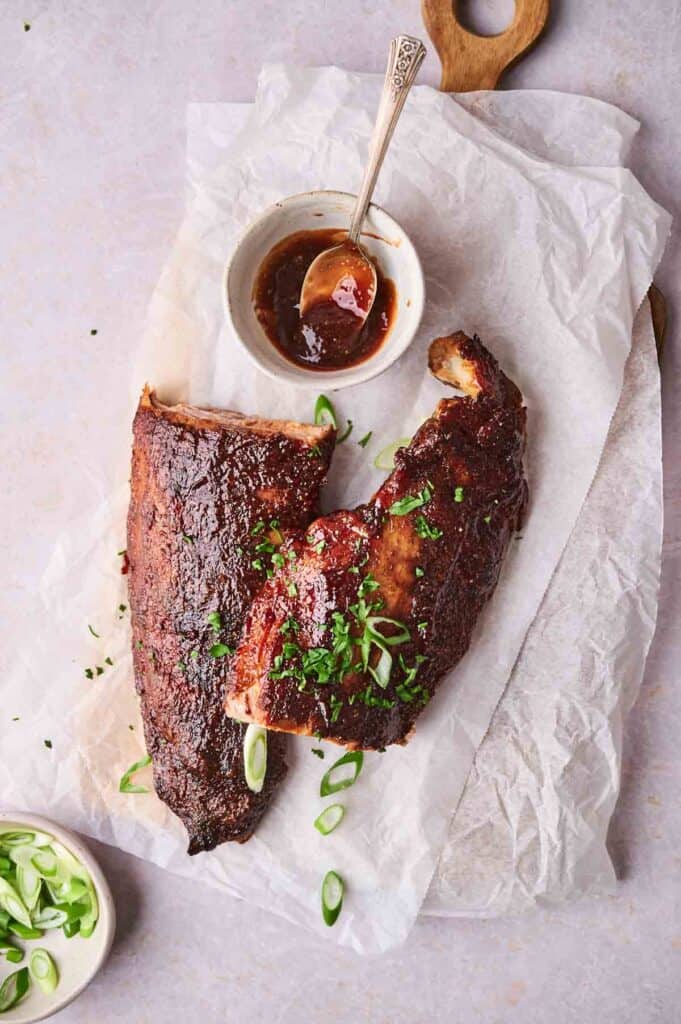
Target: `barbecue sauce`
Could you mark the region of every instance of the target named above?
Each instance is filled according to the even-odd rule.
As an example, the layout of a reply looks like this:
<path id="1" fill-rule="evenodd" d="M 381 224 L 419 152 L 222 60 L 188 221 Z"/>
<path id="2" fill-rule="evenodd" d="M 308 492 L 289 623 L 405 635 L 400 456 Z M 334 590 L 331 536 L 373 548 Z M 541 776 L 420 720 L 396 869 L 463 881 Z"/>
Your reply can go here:
<path id="1" fill-rule="evenodd" d="M 341 229 L 320 229 L 295 232 L 275 245 L 262 262 L 256 277 L 252 298 L 255 313 L 268 338 L 286 359 L 305 368 L 323 371 L 352 367 L 365 361 L 376 353 L 386 339 L 392 325 L 396 309 L 396 290 L 393 282 L 382 274 L 380 267 L 376 264 L 377 285 L 374 303 L 368 316 L 364 322 L 352 312 L 352 302 L 327 301 L 315 303 L 301 319 L 299 306 L 301 290 L 308 267 L 320 253 L 345 241 L 347 233 Z"/>

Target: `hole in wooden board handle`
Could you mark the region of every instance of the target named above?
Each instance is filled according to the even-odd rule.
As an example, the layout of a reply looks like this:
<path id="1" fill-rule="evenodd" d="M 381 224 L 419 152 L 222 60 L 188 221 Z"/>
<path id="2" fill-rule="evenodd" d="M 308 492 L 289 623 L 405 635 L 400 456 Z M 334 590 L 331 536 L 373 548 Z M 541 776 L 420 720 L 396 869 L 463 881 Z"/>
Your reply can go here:
<path id="1" fill-rule="evenodd" d="M 495 88 L 503 72 L 519 59 L 538 39 L 546 24 L 551 0 L 515 0 L 515 15 L 510 25 L 503 33 L 493 36 L 479 36 L 467 30 L 457 19 L 457 0 L 422 0 L 422 11 L 425 25 L 440 58 L 442 66 L 441 91 L 462 92 Z"/>

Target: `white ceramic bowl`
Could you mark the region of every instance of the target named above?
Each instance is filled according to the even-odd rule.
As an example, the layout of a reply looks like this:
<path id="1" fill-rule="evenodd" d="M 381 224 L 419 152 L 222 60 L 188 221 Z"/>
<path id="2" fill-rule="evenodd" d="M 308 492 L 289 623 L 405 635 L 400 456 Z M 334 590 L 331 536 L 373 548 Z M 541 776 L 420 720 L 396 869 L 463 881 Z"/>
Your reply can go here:
<path id="1" fill-rule="evenodd" d="M 297 366 L 282 356 L 267 337 L 254 312 L 252 301 L 253 286 L 260 265 L 273 246 L 287 236 L 297 231 L 324 228 L 347 228 L 356 198 L 348 193 L 332 191 L 313 191 L 289 197 L 266 209 L 249 227 L 239 241 L 225 272 L 223 293 L 226 313 L 236 339 L 260 369 L 271 377 L 316 389 L 338 389 L 366 381 L 386 370 L 407 348 L 418 329 L 424 306 L 424 281 L 419 258 L 407 234 L 388 213 L 374 204 L 370 206 L 364 226 L 361 242 L 379 264 L 385 276 L 393 280 L 397 291 L 397 305 L 392 328 L 378 351 L 364 362 L 354 367 L 330 371 L 318 371 Z"/>
<path id="2" fill-rule="evenodd" d="M 27 996 L 20 1004 L 0 1015 L 1 1024 L 33 1024 L 53 1015 L 75 999 L 94 977 L 105 961 L 112 943 L 115 927 L 115 910 L 111 892 L 105 877 L 96 860 L 84 844 L 72 833 L 49 819 L 19 812 L 0 812 L 0 825 L 3 830 L 34 828 L 52 835 L 73 853 L 88 870 L 94 884 L 99 903 L 99 918 L 93 934 L 86 940 L 77 935 L 68 940 L 59 929 L 46 930 L 42 939 L 24 942 L 16 937 L 15 942 L 27 952 L 20 964 L 10 964 L 2 960 L 0 967 L 0 978 L 4 979 L 10 973 L 28 965 L 31 949 L 39 947 L 47 949 L 54 958 L 60 974 L 59 984 L 53 993 L 45 994 L 33 981 Z"/>

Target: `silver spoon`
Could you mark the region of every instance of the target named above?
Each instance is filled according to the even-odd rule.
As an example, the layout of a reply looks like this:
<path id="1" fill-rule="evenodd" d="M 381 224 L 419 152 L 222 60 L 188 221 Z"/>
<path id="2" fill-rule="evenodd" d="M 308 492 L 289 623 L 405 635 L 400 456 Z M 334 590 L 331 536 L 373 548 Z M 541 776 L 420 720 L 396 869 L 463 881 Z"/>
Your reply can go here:
<path id="1" fill-rule="evenodd" d="M 369 158 L 354 210 L 347 238 L 340 244 L 320 253 L 308 267 L 301 290 L 300 313 L 303 318 L 313 307 L 330 303 L 357 316 L 357 328 L 359 332 L 370 312 L 376 295 L 377 279 L 375 266 L 359 241 L 361 231 L 387 149 L 408 94 L 426 53 L 426 48 L 420 40 L 409 36 L 401 35 L 392 40 L 384 83 L 369 149 Z"/>

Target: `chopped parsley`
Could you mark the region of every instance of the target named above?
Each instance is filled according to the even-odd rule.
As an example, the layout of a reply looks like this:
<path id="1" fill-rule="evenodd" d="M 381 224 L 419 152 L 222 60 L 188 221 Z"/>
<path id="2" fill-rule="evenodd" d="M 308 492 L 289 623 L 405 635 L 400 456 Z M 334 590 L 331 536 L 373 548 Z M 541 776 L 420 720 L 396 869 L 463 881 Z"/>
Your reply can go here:
<path id="1" fill-rule="evenodd" d="M 331 723 L 336 722 L 340 714 L 345 702 L 332 693 L 330 699 L 331 714 L 330 719 Z"/>
<path id="2" fill-rule="evenodd" d="M 417 535 L 423 539 L 437 540 L 443 536 L 443 531 L 437 527 L 430 525 L 423 515 L 419 515 L 415 522 L 415 527 Z"/>
<path id="3" fill-rule="evenodd" d="M 31 24 L 27 22 L 25 22 L 23 26 L 24 32 L 28 32 L 31 28 Z"/>
<path id="4" fill-rule="evenodd" d="M 186 671 L 186 663 L 182 660 L 177 663 L 177 668 L 181 671 L 179 672 L 185 673 Z"/>
<path id="5" fill-rule="evenodd" d="M 257 558 L 259 559 L 254 559 L 251 563 L 252 567 L 258 571 L 262 571 L 264 569 L 264 565 L 261 559 Z"/>
<path id="6" fill-rule="evenodd" d="M 127 553 L 127 549 L 122 549 L 117 552 L 117 556 L 122 557 L 124 557 Z"/>
<path id="7" fill-rule="evenodd" d="M 288 596 L 293 597 L 297 596 L 297 589 L 296 584 L 292 581 L 287 582 L 287 590 Z"/>
<path id="8" fill-rule="evenodd" d="M 273 554 L 271 559 L 273 567 L 280 569 L 285 565 L 285 560 L 283 555 L 277 552 L 278 553 Z"/>
<path id="9" fill-rule="evenodd" d="M 91 328 L 90 333 L 92 336 L 96 336 L 98 332 L 97 329 L 92 329 Z"/>
<path id="10" fill-rule="evenodd" d="M 91 634 L 96 638 L 101 638 L 99 634 L 95 631 L 92 625 L 88 624 L 88 629 Z"/>
<path id="11" fill-rule="evenodd" d="M 341 683 L 349 673 L 369 673 L 382 689 L 388 685 L 393 663 L 391 647 L 407 642 L 410 638 L 409 631 L 403 623 L 375 614 L 383 607 L 383 600 L 368 601 L 367 597 L 379 587 L 379 583 L 368 574 L 358 588 L 358 600 L 348 608 L 349 616 L 337 611 L 333 612 L 329 623 L 314 623 L 317 629 L 327 631 L 326 645 L 304 649 L 290 639 L 289 634 L 297 632 L 292 619 L 287 619 L 280 631 L 287 637 L 279 654 L 274 657 L 269 675 L 271 679 L 291 679 L 303 692 L 310 683 L 315 686 Z M 336 695 L 330 695 L 331 722 L 337 721 L 342 704 Z M 384 623 L 397 629 L 389 636 L 379 631 L 379 625 Z M 370 664 L 371 651 L 375 648 L 380 654 L 376 667 Z M 385 698 L 373 698 L 372 706 L 387 706 L 381 703 Z M 373 685 L 370 681 L 366 701 L 371 698 Z"/>
<path id="12" fill-rule="evenodd" d="M 209 655 L 216 659 L 221 658 L 225 656 L 234 654 L 234 650 L 224 643 L 215 643 L 209 650 Z"/>
<path id="13" fill-rule="evenodd" d="M 462 503 L 464 499 L 464 490 L 463 486 L 456 486 L 454 492 L 454 499 L 455 503 Z"/>
<path id="14" fill-rule="evenodd" d="M 266 525 L 263 519 L 257 521 L 253 528 L 250 531 L 252 536 L 257 536 L 265 530 Z"/>
<path id="15" fill-rule="evenodd" d="M 207 616 L 207 621 L 215 634 L 219 634 L 219 633 L 223 627 L 223 625 L 219 611 L 212 611 Z"/>
<path id="16" fill-rule="evenodd" d="M 321 554 L 326 546 L 326 542 L 324 538 L 322 538 L 314 544 L 313 548 L 317 554 Z"/>
<path id="17" fill-rule="evenodd" d="M 44 739 L 44 744 L 47 749 L 52 749 L 52 741 L 49 739 Z"/>
<path id="18" fill-rule="evenodd" d="M 190 653 L 190 658 L 193 660 L 197 660 L 199 656 L 199 651 L 197 650 L 192 650 Z"/>
<path id="19" fill-rule="evenodd" d="M 485 516 L 483 521 L 487 524 L 489 524 L 491 521 L 491 515 L 487 515 L 489 516 Z"/>
<path id="20" fill-rule="evenodd" d="M 105 669 L 101 666 L 97 665 L 98 666 L 95 666 L 96 675 L 99 676 L 103 674 Z"/>
<path id="21" fill-rule="evenodd" d="M 94 673 L 92 669 L 92 668 L 87 667 L 84 671 L 85 675 L 87 679 L 92 680 L 94 677 Z"/>
<path id="22" fill-rule="evenodd" d="M 295 634 L 299 632 L 300 627 L 297 621 L 292 617 L 288 617 L 281 626 L 279 630 L 282 634 L 286 635 L 291 632 Z"/>
<path id="23" fill-rule="evenodd" d="M 366 448 L 372 436 L 373 431 L 370 431 L 356 443 L 363 448 Z"/>
<path id="24" fill-rule="evenodd" d="M 430 487 L 426 486 L 415 496 L 407 496 L 394 502 L 388 510 L 390 515 L 397 516 L 403 516 L 416 509 L 422 507 L 431 500 L 432 494 Z"/>
<path id="25" fill-rule="evenodd" d="M 325 759 L 325 754 L 323 750 L 319 748 L 311 748 L 311 753 L 321 759 Z"/>
<path id="26" fill-rule="evenodd" d="M 423 568 L 419 566 L 415 566 L 415 577 L 418 578 L 422 578 L 425 574 L 425 572 Z"/>
<path id="27" fill-rule="evenodd" d="M 104 659 L 106 661 L 104 662 L 110 666 L 113 666 L 113 662 L 111 658 L 108 656 Z"/>

